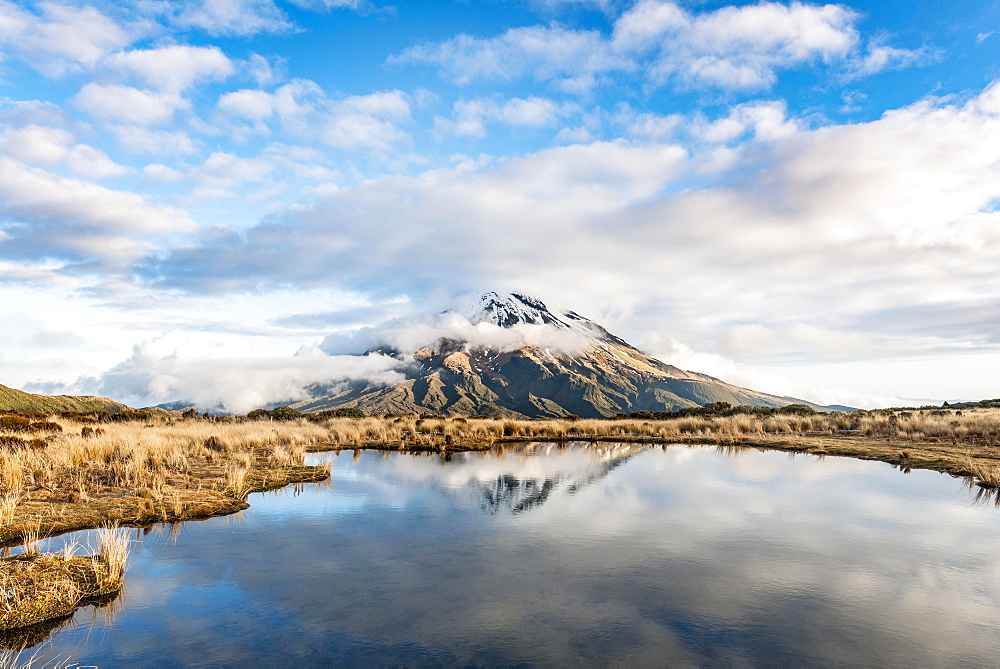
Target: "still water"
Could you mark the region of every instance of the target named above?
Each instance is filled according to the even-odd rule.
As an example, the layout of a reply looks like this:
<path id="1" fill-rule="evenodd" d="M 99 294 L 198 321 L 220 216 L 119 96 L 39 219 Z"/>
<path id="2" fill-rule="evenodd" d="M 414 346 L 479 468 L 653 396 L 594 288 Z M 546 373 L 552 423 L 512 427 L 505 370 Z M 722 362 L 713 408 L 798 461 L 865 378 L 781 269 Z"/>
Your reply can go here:
<path id="1" fill-rule="evenodd" d="M 433 456 L 362 451 L 309 456 L 333 464 L 331 482 L 250 496 L 251 509 L 237 516 L 136 533 L 123 596 L 102 608 L 87 607 L 31 650 L 38 662 L 60 658 L 99 666 L 425 665 L 900 664 L 941 665 L 996 664 L 1000 655 L 1000 511 L 955 479 L 932 472 L 903 473 L 889 465 L 849 459 L 703 447 L 535 445 L 492 452 Z"/>

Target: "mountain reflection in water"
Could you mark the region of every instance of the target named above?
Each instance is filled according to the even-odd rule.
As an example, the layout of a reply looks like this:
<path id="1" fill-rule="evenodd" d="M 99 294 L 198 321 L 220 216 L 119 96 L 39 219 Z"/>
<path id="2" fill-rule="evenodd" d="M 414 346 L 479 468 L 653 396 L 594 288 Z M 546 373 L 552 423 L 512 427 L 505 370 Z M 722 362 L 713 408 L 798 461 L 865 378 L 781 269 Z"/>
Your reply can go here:
<path id="1" fill-rule="evenodd" d="M 515 514 L 532 509 L 546 502 L 554 491 L 561 490 L 572 495 L 581 489 L 602 479 L 615 469 L 650 446 L 645 445 L 589 446 L 585 444 L 571 444 L 553 448 L 553 444 L 546 444 L 539 450 L 536 443 L 515 448 L 513 452 L 517 456 L 504 458 L 503 462 L 510 470 L 485 480 L 476 475 L 470 484 L 478 487 L 482 497 L 481 508 L 492 515 L 502 510 Z M 547 455 L 546 463 L 551 465 L 550 471 L 524 473 L 520 467 L 524 462 L 523 458 L 537 457 L 539 455 Z M 573 457 L 582 452 L 584 458 Z"/>
<path id="2" fill-rule="evenodd" d="M 310 461 L 332 463 L 331 483 L 250 496 L 251 508 L 241 515 L 188 523 L 171 534 L 137 531 L 125 590 L 107 619 L 85 609 L 33 650 L 38 666 L 68 657 L 82 665 L 116 666 L 543 665 L 758 665 L 845 664 L 994 665 L 1000 654 L 1000 513 L 992 503 L 978 503 L 962 481 L 928 471 L 902 472 L 886 464 L 843 458 L 689 446 L 580 445 L 533 444 L 450 456 L 364 451 L 310 455 Z"/>

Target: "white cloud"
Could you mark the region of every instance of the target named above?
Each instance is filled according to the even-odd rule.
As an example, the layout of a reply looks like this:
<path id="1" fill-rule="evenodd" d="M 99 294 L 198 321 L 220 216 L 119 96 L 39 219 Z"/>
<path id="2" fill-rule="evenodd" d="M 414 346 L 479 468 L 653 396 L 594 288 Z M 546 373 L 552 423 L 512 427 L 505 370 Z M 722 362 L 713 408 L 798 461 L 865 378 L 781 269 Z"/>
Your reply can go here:
<path id="1" fill-rule="evenodd" d="M 146 165 L 143 169 L 143 175 L 156 181 L 167 183 L 176 183 L 184 179 L 184 174 L 180 171 L 165 165 L 155 163 Z"/>
<path id="2" fill-rule="evenodd" d="M 72 134 L 63 129 L 36 125 L 30 125 L 18 128 L 5 128 L 3 136 L 0 140 L 0 146 L 7 155 L 26 163 L 34 165 L 52 165 L 57 164 L 65 160 L 68 148 L 75 140 Z"/>
<path id="3" fill-rule="evenodd" d="M 446 130 L 458 136 L 482 137 L 486 135 L 486 123 L 500 123 L 516 127 L 542 127 L 554 125 L 562 118 L 579 110 L 575 105 L 561 104 L 549 99 L 532 96 L 528 98 L 514 98 L 504 101 L 488 98 L 458 101 L 454 104 L 452 120 L 437 119 L 436 126 L 439 130 Z"/>
<path id="4" fill-rule="evenodd" d="M 793 67 L 814 60 L 829 62 L 844 58 L 856 48 L 860 38 L 853 25 L 857 15 L 839 5 L 812 6 L 797 3 L 790 5 L 766 2 L 746 7 L 727 7 L 695 16 L 673 3 L 645 0 L 621 17 L 615 27 L 613 44 L 619 50 L 653 53 L 650 71 L 655 82 L 663 83 L 670 79 L 696 86 L 706 85 L 739 90 L 767 89 L 776 81 L 776 70 Z"/>
<path id="5" fill-rule="evenodd" d="M 793 349 L 795 355 L 812 359 L 835 358 L 846 358 L 852 355 L 868 355 L 871 351 L 871 345 L 858 333 L 839 331 L 800 322 L 796 322 L 786 326 L 770 327 L 756 323 L 740 324 L 729 329 L 722 337 L 722 349 L 725 354 L 732 357 L 757 356 L 765 356 L 772 355 L 779 350 L 786 356 L 793 352 L 788 349 Z"/>
<path id="6" fill-rule="evenodd" d="M 223 347 L 221 341 L 180 332 L 172 332 L 134 346 L 132 356 L 97 377 L 80 379 L 74 385 L 74 392 L 92 392 L 116 397 L 137 407 L 169 401 L 191 401 L 198 406 L 242 414 L 272 403 L 290 403 L 308 398 L 307 386 L 355 380 L 389 384 L 404 380 L 401 361 L 381 355 L 357 356 L 329 356 L 316 349 L 307 349 L 294 356 L 260 356 L 244 350 L 230 339 Z"/>
<path id="7" fill-rule="evenodd" d="M 74 174 L 96 179 L 127 174 L 129 169 L 114 162 L 105 152 L 88 145 L 75 143 L 75 137 L 64 129 L 35 125 L 16 128 L 6 128 L 3 137 L 0 137 L 0 151 L 9 156 L 24 163 L 39 166 L 65 166 Z"/>
<path id="8" fill-rule="evenodd" d="M 592 88 L 598 75 L 611 71 L 632 69 L 633 65 L 628 59 L 612 52 L 598 31 L 575 31 L 556 25 L 546 27 L 536 26 L 511 29 L 499 37 L 483 39 L 462 35 L 440 44 L 427 44 L 411 47 L 390 59 L 390 63 L 428 62 L 441 66 L 443 73 L 458 83 L 465 84 L 477 79 L 492 79 L 511 80 L 527 76 L 540 80 L 554 80 L 566 91 L 581 92 Z"/>
<path id="9" fill-rule="evenodd" d="M 566 91 L 584 93 L 611 73 L 643 71 L 650 85 L 753 91 L 769 89 L 776 81 L 778 71 L 821 62 L 851 76 L 869 75 L 885 69 L 906 67 L 927 62 L 924 50 L 913 51 L 875 43 L 862 56 L 862 40 L 855 26 L 859 15 L 842 5 L 784 4 L 773 2 L 694 13 L 673 2 L 643 0 L 616 19 L 610 39 L 595 31 L 572 30 L 556 24 L 513 28 L 499 36 L 485 39 L 462 35 L 442 43 L 413 46 L 390 59 L 390 63 L 430 63 L 438 65 L 444 75 L 462 85 L 478 79 L 511 80 L 526 77 L 551 82 Z"/>
<path id="10" fill-rule="evenodd" d="M 91 258 L 134 259 L 153 250 L 155 237 L 193 232 L 197 227 L 185 212 L 152 204 L 138 194 L 112 190 L 79 179 L 68 179 L 0 157 L 0 210 L 7 224 L 0 227 L 7 234 L 0 238 L 6 256 L 14 258 L 37 258 L 71 256 Z"/>
<path id="11" fill-rule="evenodd" d="M 775 335 L 778 352 L 840 355 L 834 344 L 865 347 L 876 357 L 997 343 L 995 311 L 1000 295 L 989 286 L 1000 262 L 1000 229 L 995 204 L 1000 198 L 1000 83 L 965 101 L 927 99 L 867 123 L 809 129 L 787 119 L 780 104 L 766 102 L 740 107 L 733 115 L 743 133 L 722 133 L 742 159 L 737 167 L 690 187 L 689 153 L 681 146 L 619 141 L 557 148 L 506 161 L 480 159 L 410 177 L 383 177 L 338 190 L 315 204 L 272 218 L 236 236 L 177 251 L 158 267 L 166 286 L 197 290 L 278 284 L 347 286 L 379 295 L 418 295 L 481 286 L 503 290 L 514 275 L 527 292 L 596 316 L 613 305 L 624 324 L 633 319 L 683 341 L 717 342 L 738 323 L 756 323 Z M 928 322 L 950 323 L 947 335 L 932 339 L 922 333 Z M 963 307 L 960 319 L 940 305 Z"/>
<path id="12" fill-rule="evenodd" d="M 176 155 L 189 155 L 198 152 L 202 142 L 181 131 L 171 131 L 151 128 L 139 125 L 114 125 L 111 129 L 121 150 L 131 154 Z"/>
<path id="13" fill-rule="evenodd" d="M 254 132 L 270 132 L 270 123 L 276 128 L 281 128 L 296 135 L 303 134 L 313 136 L 320 123 L 319 116 L 328 103 L 323 90 L 317 83 L 308 80 L 296 79 L 280 87 L 273 92 L 257 89 L 243 89 L 224 94 L 217 104 L 218 109 L 236 123 L 245 121 L 252 123 Z"/>
<path id="14" fill-rule="evenodd" d="M 0 2 L 0 41 L 32 67 L 48 76 L 60 76 L 71 70 L 78 70 L 93 67 L 108 54 L 131 43 L 141 30 L 142 26 L 123 27 L 93 7 L 74 7 L 53 2 L 37 3 L 42 14 L 38 15 L 22 9 L 10 2 Z"/>
<path id="15" fill-rule="evenodd" d="M 244 69 L 248 70 L 256 82 L 259 87 L 266 87 L 276 84 L 281 78 L 280 71 L 284 68 L 285 60 L 278 58 L 271 60 L 254 52 L 242 65 Z"/>
<path id="16" fill-rule="evenodd" d="M 269 183 L 275 167 L 273 162 L 261 157 L 255 158 L 245 158 L 223 152 L 215 152 L 210 155 L 198 169 L 193 171 L 191 177 L 195 184 L 192 195 L 201 198 L 226 198 L 235 196 L 234 190 L 248 183 L 257 184 Z"/>
<path id="17" fill-rule="evenodd" d="M 893 390 L 902 391 L 902 385 L 882 384 L 889 392 L 858 390 L 858 376 L 843 375 L 839 378 L 822 378 L 817 371 L 824 368 L 814 364 L 806 374 L 797 374 L 799 378 L 812 377 L 812 381 L 807 383 L 796 381 L 782 369 L 777 372 L 774 365 L 750 365 L 737 362 L 727 356 L 699 349 L 658 334 L 653 334 L 644 339 L 641 346 L 648 354 L 681 368 L 706 374 L 736 385 L 780 396 L 802 399 L 824 405 L 837 405 L 866 409 L 894 406 L 910 406 L 930 403 L 939 404 L 949 391 L 941 386 L 911 385 L 910 388 L 928 389 L 931 393 L 925 399 L 899 394 L 891 394 Z M 738 332 L 739 336 L 771 341 L 771 333 L 758 332 L 756 326 L 748 326 Z M 822 385 L 826 380 L 832 385 Z"/>
<path id="18" fill-rule="evenodd" d="M 800 124 L 794 119 L 788 119 L 786 104 L 782 101 L 759 101 L 731 106 L 728 116 L 709 122 L 697 122 L 691 125 L 689 129 L 694 136 L 701 140 L 712 143 L 728 143 L 741 138 L 748 132 L 752 132 L 756 138 L 763 140 L 775 140 L 794 136 L 800 129 Z"/>
<path id="19" fill-rule="evenodd" d="M 189 0 L 180 6 L 173 18 L 174 23 L 181 27 L 201 29 L 212 35 L 235 35 L 240 36 L 271 32 L 282 32 L 290 30 L 293 26 L 272 0 Z"/>
<path id="20" fill-rule="evenodd" d="M 340 148 L 351 148 L 360 147 L 378 150 L 384 150 L 409 139 L 408 135 L 399 128 L 397 124 L 410 121 L 410 107 L 403 92 L 396 90 L 380 92 L 361 96 L 353 96 L 333 102 L 330 106 L 329 116 L 322 133 L 323 140 L 329 145 Z"/>
<path id="21" fill-rule="evenodd" d="M 625 135 L 636 139 L 659 142 L 666 142 L 674 139 L 678 130 L 686 120 L 679 114 L 664 115 L 652 113 L 638 113 L 630 106 L 624 103 L 617 106 L 613 116 L 614 122 L 623 127 Z"/>
<path id="22" fill-rule="evenodd" d="M 107 60 L 110 65 L 132 74 L 145 84 L 160 91 L 179 94 L 197 83 L 204 81 L 223 81 L 235 71 L 234 65 L 218 47 L 200 47 L 180 45 L 173 45 L 154 49 L 125 51 L 114 55 Z"/>
<path id="23" fill-rule="evenodd" d="M 925 65 L 941 60 L 942 51 L 925 46 L 915 49 L 904 49 L 891 46 L 886 44 L 881 39 L 875 39 L 869 43 L 863 53 L 854 53 L 849 59 L 849 66 L 844 74 L 845 79 L 850 80 L 864 77 L 884 71 L 904 69 L 909 67 Z"/>
<path id="24" fill-rule="evenodd" d="M 143 125 L 165 125 L 171 121 L 176 111 L 190 108 L 190 102 L 174 92 L 155 92 L 117 84 L 99 84 L 91 82 L 86 84 L 73 99 L 75 105 L 93 117 L 101 120 Z"/>
<path id="25" fill-rule="evenodd" d="M 580 333 L 547 325 L 518 323 L 509 329 L 487 322 L 473 324 L 466 316 L 451 310 L 434 316 L 422 316 L 398 319 L 356 331 L 328 336 L 320 346 L 325 351 L 331 354 L 360 354 L 385 345 L 407 355 L 422 347 L 433 344 L 442 338 L 467 342 L 470 347 L 484 347 L 506 352 L 529 346 L 569 353 L 581 353 L 592 341 Z"/>
<path id="26" fill-rule="evenodd" d="M 295 80 L 277 89 L 273 93 L 257 89 L 245 89 L 225 94 L 220 99 L 217 106 L 220 112 L 228 117 L 240 133 L 239 121 L 249 122 L 254 133 L 266 133 L 279 126 L 295 136 L 300 136 L 313 141 L 318 135 L 325 144 L 338 148 L 385 150 L 409 140 L 409 136 L 399 126 L 412 121 L 408 96 L 400 90 L 382 91 L 364 95 L 330 99 L 317 83 L 306 80 Z"/>
<path id="27" fill-rule="evenodd" d="M 320 11 L 326 10 L 327 11 L 336 8 L 362 9 L 368 6 L 368 0 L 288 0 L 293 4 L 301 8 Z"/>

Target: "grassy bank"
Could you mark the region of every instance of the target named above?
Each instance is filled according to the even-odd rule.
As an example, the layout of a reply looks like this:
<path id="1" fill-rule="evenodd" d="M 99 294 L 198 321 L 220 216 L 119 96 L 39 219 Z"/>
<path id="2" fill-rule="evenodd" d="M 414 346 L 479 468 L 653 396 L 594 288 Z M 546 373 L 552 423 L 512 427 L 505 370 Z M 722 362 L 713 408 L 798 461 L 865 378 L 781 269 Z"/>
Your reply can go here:
<path id="1" fill-rule="evenodd" d="M 43 536 L 109 524 L 136 525 L 200 518 L 235 512 L 246 507 L 247 493 L 329 477 L 328 469 L 303 466 L 304 449 L 327 440 L 324 427 L 308 423 L 280 423 L 252 422 L 229 424 L 198 420 L 166 420 L 155 418 L 144 421 L 91 424 L 50 416 L 11 431 L 12 416 L 0 416 L 0 544 L 16 543 L 36 528 Z"/>
<path id="2" fill-rule="evenodd" d="M 63 553 L 43 555 L 36 552 L 33 542 L 26 544 L 24 552 L 17 557 L 0 560 L 0 630 L 23 628 L 67 616 L 84 604 L 119 591 L 123 585 L 128 551 L 128 538 L 122 531 L 105 529 L 98 533 L 98 551 L 95 555 L 84 557 L 74 555 L 76 546 L 71 544 Z"/>
<path id="3" fill-rule="evenodd" d="M 273 420 L 219 419 L 137 416 L 139 420 L 100 423 L 86 417 L 45 414 L 0 415 L 0 546 L 16 543 L 33 533 L 42 536 L 108 524 L 142 525 L 228 514 L 247 507 L 246 494 L 299 482 L 324 480 L 329 469 L 303 466 L 306 451 L 367 448 L 387 450 L 444 452 L 488 449 L 499 444 L 532 441 L 575 441 L 652 443 L 696 443 L 749 446 L 880 460 L 906 468 L 932 469 L 970 477 L 984 487 L 1000 487 L 1000 408 L 960 411 L 886 411 L 839 414 L 706 415 L 657 418 L 522 420 L 404 415 L 384 417 Z M 27 625 L 39 616 L 31 610 L 65 612 L 98 592 L 92 586 L 102 565 L 101 558 L 34 556 L 0 561 L 6 606 L 23 617 L 0 618 L 0 625 Z"/>
<path id="4" fill-rule="evenodd" d="M 221 515 L 245 508 L 247 493 L 328 477 L 328 470 L 302 465 L 305 451 L 352 448 L 424 451 L 484 450 L 495 444 L 522 441 L 609 441 L 662 443 L 711 443 L 744 445 L 881 460 L 905 467 L 933 469 L 973 477 L 986 486 L 1000 486 L 1000 408 L 959 411 L 856 412 L 848 414 L 691 416 L 666 419 L 538 420 L 402 416 L 357 418 L 337 417 L 320 420 L 170 419 L 155 416 L 129 422 L 83 423 L 53 415 L 0 416 L 0 544 L 14 543 L 36 528 L 44 535 L 109 524 L 137 525 Z"/>
<path id="5" fill-rule="evenodd" d="M 327 441 L 335 448 L 362 447 L 395 450 L 481 450 L 494 444 L 527 441 L 602 441 L 741 445 L 878 460 L 910 468 L 932 469 L 975 478 L 982 486 L 1000 486 L 1000 409 L 981 409 L 962 411 L 889 411 L 799 415 L 769 415 L 697 416 L 666 419 L 594 419 L 524 420 L 408 416 L 336 420 L 329 423 Z"/>

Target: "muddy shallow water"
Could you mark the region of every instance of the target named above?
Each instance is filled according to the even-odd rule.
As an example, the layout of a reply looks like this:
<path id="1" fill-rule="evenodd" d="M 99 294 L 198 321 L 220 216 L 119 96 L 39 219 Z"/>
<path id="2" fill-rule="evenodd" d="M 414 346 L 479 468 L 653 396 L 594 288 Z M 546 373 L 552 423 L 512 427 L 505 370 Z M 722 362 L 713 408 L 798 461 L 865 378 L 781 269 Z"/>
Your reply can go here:
<path id="1" fill-rule="evenodd" d="M 925 470 L 905 474 L 884 463 L 712 447 L 544 445 L 443 456 L 351 451 L 310 456 L 310 462 L 331 461 L 332 481 L 250 496 L 251 508 L 236 516 L 137 531 L 123 596 L 101 608 L 87 607 L 24 654 L 104 666 L 404 664 L 512 665 L 734 663 L 994 664 L 1000 655 L 1000 512 L 991 500 L 979 501 L 961 480 Z"/>

